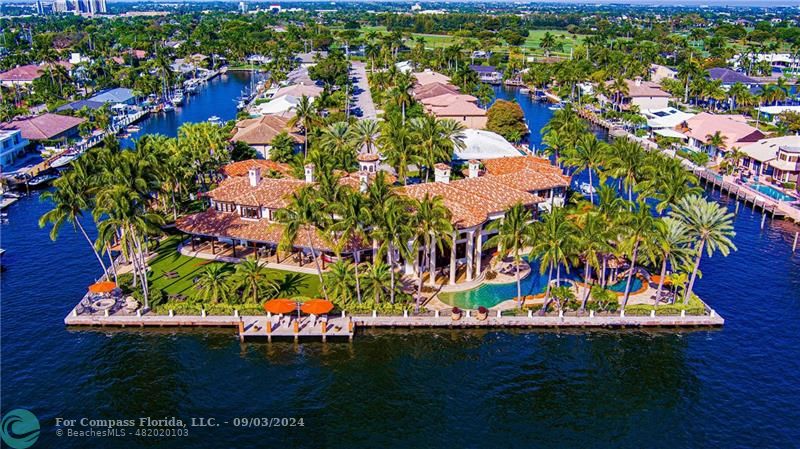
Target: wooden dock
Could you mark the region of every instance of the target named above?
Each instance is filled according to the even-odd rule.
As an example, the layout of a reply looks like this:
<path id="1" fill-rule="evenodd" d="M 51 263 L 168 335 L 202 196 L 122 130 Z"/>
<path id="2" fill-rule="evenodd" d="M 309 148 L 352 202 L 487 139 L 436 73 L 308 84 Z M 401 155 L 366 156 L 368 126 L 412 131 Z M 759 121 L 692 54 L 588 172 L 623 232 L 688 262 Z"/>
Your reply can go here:
<path id="1" fill-rule="evenodd" d="M 279 324 L 277 317 L 253 316 L 157 315 L 152 314 L 136 315 L 84 315 L 72 313 L 63 320 L 67 326 L 79 326 L 133 328 L 195 327 L 199 328 L 216 327 L 226 327 L 234 329 L 241 340 L 323 340 L 352 340 L 358 329 L 379 328 L 418 328 L 422 329 L 463 328 L 510 328 L 527 329 L 582 328 L 610 329 L 619 328 L 710 328 L 723 326 L 724 319 L 710 309 L 705 315 L 665 315 L 629 316 L 622 313 L 607 315 L 556 315 L 540 316 L 532 312 L 525 316 L 505 316 L 498 311 L 493 311 L 482 320 L 475 316 L 475 311 L 468 311 L 456 321 L 449 314 L 429 313 L 421 315 L 406 314 L 402 315 L 382 316 L 375 313 L 371 315 L 336 315 L 312 323 L 307 316 L 292 319 L 284 318 Z"/>
<path id="2" fill-rule="evenodd" d="M 728 196 L 737 200 L 737 212 L 739 201 L 751 207 L 755 210 L 760 209 L 766 218 L 767 214 L 774 218 L 784 218 L 800 224 L 800 209 L 796 209 L 787 203 L 778 201 L 764 195 L 760 194 L 744 185 L 725 180 L 723 177 L 709 170 L 702 168 L 698 168 L 692 171 L 706 186 L 719 189 L 721 194 Z"/>

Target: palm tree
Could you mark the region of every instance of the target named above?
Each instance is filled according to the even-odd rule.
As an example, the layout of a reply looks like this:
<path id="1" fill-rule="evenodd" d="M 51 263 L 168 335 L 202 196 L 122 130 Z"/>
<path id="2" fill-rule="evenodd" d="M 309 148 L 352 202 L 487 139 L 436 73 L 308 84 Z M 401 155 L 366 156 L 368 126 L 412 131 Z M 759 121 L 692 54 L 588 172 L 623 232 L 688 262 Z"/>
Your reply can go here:
<path id="1" fill-rule="evenodd" d="M 376 304 L 380 302 L 381 295 L 388 290 L 392 289 L 391 273 L 389 272 L 393 271 L 388 265 L 382 262 L 377 262 L 369 266 L 364 276 L 363 283 L 366 295 L 372 295 Z"/>
<path id="2" fill-rule="evenodd" d="M 540 273 L 548 272 L 548 281 L 542 313 L 546 312 L 549 301 L 554 269 L 556 273 L 556 282 L 560 287 L 560 268 L 562 264 L 568 268 L 568 261 L 572 243 L 570 235 L 573 227 L 571 222 L 567 219 L 566 210 L 562 207 L 554 207 L 544 215 L 541 221 L 535 224 L 536 243 L 534 247 L 534 252 L 540 260 Z"/>
<path id="3" fill-rule="evenodd" d="M 488 247 L 497 246 L 503 257 L 511 256 L 515 264 L 518 308 L 522 307 L 520 268 L 522 261 L 522 251 L 533 247 L 536 242 L 535 228 L 533 224 L 531 212 L 519 202 L 506 211 L 502 220 L 495 220 L 489 223 L 486 230 L 497 231 L 497 234 L 491 237 L 485 242 Z"/>
<path id="4" fill-rule="evenodd" d="M 318 113 L 316 108 L 312 101 L 309 97 L 302 95 L 294 111 L 295 115 L 289 120 L 288 125 L 290 128 L 300 124 L 304 137 L 304 156 L 307 156 L 308 152 L 308 143 L 310 131 L 318 119 Z"/>
<path id="5" fill-rule="evenodd" d="M 545 56 L 549 56 L 550 49 L 551 49 L 556 45 L 555 36 L 547 30 L 543 36 L 539 44 L 540 48 L 545 52 Z"/>
<path id="6" fill-rule="evenodd" d="M 581 310 L 585 310 L 593 282 L 591 276 L 591 269 L 594 268 L 599 273 L 601 266 L 599 255 L 613 250 L 609 242 L 611 235 L 608 224 L 598 212 L 591 209 L 580 218 L 581 223 L 576 228 L 573 235 L 574 242 L 577 250 L 583 258 L 584 266 L 584 281 L 586 284 L 586 290 L 581 305 Z"/>
<path id="7" fill-rule="evenodd" d="M 234 280 L 237 289 L 241 289 L 244 296 L 252 298 L 253 303 L 258 303 L 258 296 L 264 287 L 268 287 L 277 293 L 277 286 L 274 282 L 269 281 L 260 263 L 256 257 L 250 256 L 240 263 L 236 265 L 235 270 L 232 276 Z"/>
<path id="8" fill-rule="evenodd" d="M 662 262 L 661 267 L 658 286 L 656 292 L 654 305 L 658 305 L 660 298 L 666 275 L 667 265 L 670 264 L 673 268 L 681 265 L 687 253 L 688 244 L 690 243 L 689 234 L 689 229 L 685 223 L 672 217 L 665 217 L 660 219 L 663 225 L 657 227 L 655 246 Z"/>
<path id="9" fill-rule="evenodd" d="M 692 195 L 681 200 L 671 212 L 671 216 L 684 222 L 687 226 L 694 245 L 695 261 L 688 287 L 685 292 L 684 303 L 688 304 L 694 286 L 704 248 L 710 258 L 716 250 L 726 256 L 733 250 L 737 249 L 731 239 L 736 235 L 733 229 L 733 214 L 727 212 L 727 210 L 715 202 L 707 201 L 698 195 Z"/>
<path id="10" fill-rule="evenodd" d="M 410 123 L 412 139 L 417 143 L 413 146 L 421 161 L 426 167 L 425 182 L 428 182 L 429 172 L 434 165 L 440 162 L 451 163 L 454 148 L 464 148 L 464 141 L 463 126 L 459 123 L 452 120 L 441 120 L 432 115 L 425 116 L 412 119 Z"/>
<path id="11" fill-rule="evenodd" d="M 324 228 L 328 218 L 323 211 L 323 204 L 314 192 L 313 187 L 309 186 L 294 192 L 290 198 L 290 202 L 286 208 L 278 210 L 277 220 L 284 224 L 284 228 L 280 246 L 290 251 L 299 233 L 303 232 L 306 238 L 306 242 L 314 260 L 325 299 L 327 300 L 328 296 L 314 244 L 313 232 L 317 232 L 317 229 Z"/>
<path id="12" fill-rule="evenodd" d="M 354 146 L 357 150 L 363 147 L 365 148 L 367 153 L 371 154 L 376 145 L 380 129 L 376 120 L 358 120 L 350 129 L 350 138 Z"/>
<path id="13" fill-rule="evenodd" d="M 630 294 L 630 289 L 635 270 L 640 248 L 642 244 L 651 240 L 655 232 L 657 220 L 652 215 L 647 205 L 642 200 L 636 209 L 628 213 L 622 220 L 624 236 L 623 245 L 630 257 L 631 261 L 626 283 L 622 306 L 623 311 L 627 304 Z"/>
<path id="14" fill-rule="evenodd" d="M 578 139 L 577 144 L 574 150 L 567 153 L 564 159 L 565 166 L 577 168 L 573 174 L 578 174 L 584 170 L 588 170 L 589 184 L 593 186 L 593 173 L 602 165 L 606 151 L 607 144 L 597 139 L 595 135 L 590 133 L 581 135 Z M 590 189 L 590 202 L 594 205 L 594 192 Z"/>
<path id="15" fill-rule="evenodd" d="M 90 181 L 83 170 L 79 169 L 69 172 L 54 182 L 54 190 L 44 192 L 41 196 L 41 201 L 49 201 L 53 202 L 53 208 L 41 216 L 39 220 L 39 227 L 44 228 L 48 222 L 53 224 L 50 234 L 51 240 L 55 241 L 63 224 L 68 222 L 78 229 L 92 248 L 94 254 L 102 268 L 105 276 L 107 269 L 100 255 L 79 219 L 83 216 L 83 211 L 90 209 L 92 205 L 91 198 L 93 188 Z"/>
<path id="16" fill-rule="evenodd" d="M 414 101 L 410 92 L 414 85 L 414 79 L 412 75 L 400 71 L 395 78 L 394 83 L 394 87 L 391 92 L 391 97 L 393 97 L 397 105 L 401 107 L 402 121 L 405 124 L 406 112 L 407 107 Z"/>
<path id="17" fill-rule="evenodd" d="M 333 204 L 332 209 L 338 218 L 332 225 L 331 228 L 339 237 L 336 247 L 337 254 L 339 254 L 345 245 L 352 244 L 354 249 L 353 253 L 354 259 L 355 279 L 355 283 L 358 302 L 362 303 L 361 293 L 361 289 L 358 270 L 360 262 L 358 254 L 358 250 L 360 242 L 367 241 L 367 233 L 364 226 L 366 215 L 366 202 L 363 196 L 357 192 L 354 192 L 344 195 L 340 201 Z"/>
<path id="18" fill-rule="evenodd" d="M 338 260 L 329 266 L 329 270 L 324 275 L 325 282 L 328 286 L 331 296 L 334 300 L 338 300 L 346 304 L 352 297 L 353 288 L 357 280 L 357 276 L 353 271 L 353 264 L 346 260 Z"/>
<path id="19" fill-rule="evenodd" d="M 404 184 L 407 184 L 408 172 L 408 165 L 419 161 L 419 157 L 414 151 L 414 143 L 411 129 L 403 122 L 398 121 L 395 116 L 386 121 L 382 124 L 382 133 L 379 139 L 383 152 L 389 164 L 396 170 L 398 177 L 402 179 Z"/>
<path id="20" fill-rule="evenodd" d="M 220 263 L 214 263 L 205 266 L 198 276 L 197 285 L 198 287 L 196 295 L 203 300 L 211 300 L 211 302 L 217 304 L 220 300 L 228 302 L 231 293 L 228 281 L 232 271 L 228 265 Z"/>
<path id="21" fill-rule="evenodd" d="M 638 179 L 642 177 L 642 170 L 648 167 L 644 164 L 645 154 L 644 150 L 639 143 L 626 139 L 616 139 L 612 144 L 608 150 L 610 154 L 606 162 L 605 167 L 611 176 L 621 179 L 626 189 L 629 202 L 633 201 L 633 191 L 636 185 Z"/>
<path id="22" fill-rule="evenodd" d="M 443 252 L 443 237 L 452 234 L 454 228 L 451 222 L 451 212 L 445 205 L 443 200 L 440 196 L 430 197 L 427 192 L 422 199 L 414 202 L 413 207 L 415 211 L 413 227 L 416 231 L 416 240 L 423 240 L 422 252 L 423 262 L 419 267 L 416 306 L 416 310 L 419 311 L 420 301 L 422 294 L 423 274 L 426 268 L 431 265 L 430 254 L 432 244 L 438 244 L 439 250 Z"/>
<path id="23" fill-rule="evenodd" d="M 412 258 L 412 250 L 408 245 L 414 232 L 410 222 L 407 217 L 409 205 L 405 197 L 393 196 L 382 206 L 381 221 L 377 226 L 373 223 L 373 237 L 379 241 L 378 258 L 387 253 L 388 263 L 390 269 L 391 281 L 390 302 L 394 304 L 396 286 L 395 265 L 397 261 L 394 259 L 395 250 L 408 260 Z"/>
<path id="24" fill-rule="evenodd" d="M 719 150 L 727 148 L 726 147 L 727 136 L 721 134 L 721 131 L 717 130 L 714 134 L 710 134 L 706 135 L 706 144 L 715 148 Z"/>

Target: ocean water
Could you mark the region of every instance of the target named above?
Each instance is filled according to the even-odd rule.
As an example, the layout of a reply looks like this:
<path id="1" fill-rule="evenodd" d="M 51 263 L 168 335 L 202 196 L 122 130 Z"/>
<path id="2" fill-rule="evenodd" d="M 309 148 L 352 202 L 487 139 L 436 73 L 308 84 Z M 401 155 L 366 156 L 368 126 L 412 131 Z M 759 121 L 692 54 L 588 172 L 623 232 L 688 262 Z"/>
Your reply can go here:
<path id="1" fill-rule="evenodd" d="M 687 331 L 430 331 L 384 330 L 358 334 L 352 343 L 239 343 L 233 331 L 66 329 L 61 321 L 100 272 L 85 240 L 67 225 L 55 243 L 35 223 L 48 206 L 33 195 L 8 208 L 9 222 L 0 226 L 0 246 L 6 249 L 0 283 L 1 411 L 24 407 L 38 416 L 43 430 L 34 448 L 127 448 L 334 447 L 641 448 L 795 448 L 800 438 L 800 252 L 790 253 L 796 227 L 767 218 L 764 230 L 760 229 L 761 214 L 743 206 L 735 221 L 737 253 L 704 260 L 697 292 L 727 319 L 723 329 Z M 125 419 L 174 417 L 188 421 L 192 418 L 215 418 L 220 427 L 188 427 L 188 437 L 58 437 L 55 418 Z M 262 428 L 233 426 L 235 418 L 302 418 L 304 426 Z M 709 195 L 733 208 L 734 204 L 714 193 Z"/>

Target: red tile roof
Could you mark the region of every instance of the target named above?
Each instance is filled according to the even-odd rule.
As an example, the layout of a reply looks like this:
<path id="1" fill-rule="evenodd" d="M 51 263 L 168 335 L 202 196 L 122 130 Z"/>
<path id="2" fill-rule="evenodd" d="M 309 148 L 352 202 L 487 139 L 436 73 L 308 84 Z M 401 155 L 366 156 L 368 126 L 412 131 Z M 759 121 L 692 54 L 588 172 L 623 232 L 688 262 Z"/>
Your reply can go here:
<path id="1" fill-rule="evenodd" d="M 21 130 L 22 136 L 29 140 L 48 140 L 74 128 L 86 121 L 86 119 L 49 113 L 46 113 L 35 117 L 13 120 L 9 122 L 0 123 L 0 129 L 17 129 Z"/>
<path id="2" fill-rule="evenodd" d="M 231 163 L 222 167 L 222 173 L 229 177 L 247 176 L 250 168 L 259 167 L 262 171 L 262 177 L 270 171 L 280 172 L 283 175 L 287 175 L 290 173 L 291 169 L 288 164 L 262 159 L 249 159 Z"/>
<path id="3" fill-rule="evenodd" d="M 295 142 L 302 143 L 304 138 L 302 135 L 290 131 L 288 118 L 282 117 L 275 115 L 265 115 L 257 118 L 242 120 L 236 123 L 231 140 L 235 142 L 240 141 L 252 145 L 269 145 L 276 136 L 285 131 L 288 132 Z"/>
<path id="4" fill-rule="evenodd" d="M 0 81 L 5 82 L 30 82 L 42 76 L 43 69 L 37 65 L 30 64 L 28 65 L 18 66 L 7 71 L 0 73 Z"/>
<path id="5" fill-rule="evenodd" d="M 217 201 L 253 206 L 267 207 L 273 209 L 282 208 L 289 204 L 289 196 L 296 191 L 307 185 L 304 181 L 285 178 L 262 178 L 256 187 L 251 186 L 247 176 L 225 178 L 217 188 L 209 192 L 207 196 Z"/>

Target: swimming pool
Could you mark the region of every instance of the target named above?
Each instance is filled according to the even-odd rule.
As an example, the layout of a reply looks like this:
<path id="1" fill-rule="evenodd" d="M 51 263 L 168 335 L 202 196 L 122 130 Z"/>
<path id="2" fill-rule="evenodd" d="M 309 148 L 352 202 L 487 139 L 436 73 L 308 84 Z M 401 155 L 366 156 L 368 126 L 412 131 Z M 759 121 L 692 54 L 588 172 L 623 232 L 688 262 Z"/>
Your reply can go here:
<path id="1" fill-rule="evenodd" d="M 779 190 L 773 187 L 768 185 L 758 184 L 749 184 L 749 187 L 771 198 L 775 199 L 779 201 L 794 201 L 797 199 L 790 195 L 786 194 Z"/>
<path id="2" fill-rule="evenodd" d="M 448 304 L 465 309 L 474 309 L 480 306 L 490 308 L 504 301 L 517 297 L 516 282 L 505 284 L 484 284 L 477 288 L 465 291 L 439 294 L 439 299 Z M 539 274 L 539 262 L 531 262 L 532 271 L 530 275 L 521 281 L 521 292 L 523 296 L 540 294 L 545 292 L 548 278 L 547 273 Z M 618 293 L 623 293 L 625 289 L 626 277 L 609 287 L 609 289 Z M 633 278 L 630 292 L 635 292 L 643 288 L 643 280 L 637 276 Z M 581 276 L 573 270 L 565 274 L 562 267 L 562 279 L 577 280 L 582 280 Z"/>

